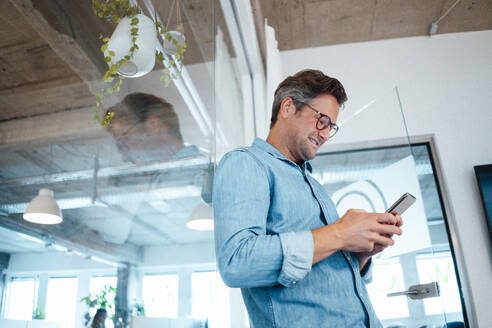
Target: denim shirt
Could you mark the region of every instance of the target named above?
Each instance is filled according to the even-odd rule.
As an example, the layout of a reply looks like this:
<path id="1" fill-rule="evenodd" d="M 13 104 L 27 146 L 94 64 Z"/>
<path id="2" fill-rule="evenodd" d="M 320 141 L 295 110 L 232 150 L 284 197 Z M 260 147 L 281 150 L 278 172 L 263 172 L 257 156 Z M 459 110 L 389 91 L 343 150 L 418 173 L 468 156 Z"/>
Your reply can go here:
<path id="1" fill-rule="evenodd" d="M 251 147 L 239 148 L 225 155 L 216 169 L 213 200 L 215 227 L 215 243 L 217 263 L 222 279 L 228 286 L 241 288 L 244 301 L 248 311 L 251 327 L 257 328 L 274 327 L 383 327 L 374 312 L 367 293 L 356 256 L 346 251 L 338 251 L 312 266 L 314 246 L 311 230 L 330 224 L 339 219 L 336 209 L 327 192 L 310 174 L 311 167 L 308 161 L 300 166 L 289 160 L 270 144 L 257 138 Z"/>

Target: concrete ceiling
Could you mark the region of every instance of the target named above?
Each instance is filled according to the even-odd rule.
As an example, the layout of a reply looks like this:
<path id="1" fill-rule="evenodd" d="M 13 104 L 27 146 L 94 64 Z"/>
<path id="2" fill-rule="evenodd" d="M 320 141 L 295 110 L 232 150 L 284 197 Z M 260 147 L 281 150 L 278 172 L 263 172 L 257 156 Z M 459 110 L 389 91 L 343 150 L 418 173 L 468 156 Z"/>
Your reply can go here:
<path id="1" fill-rule="evenodd" d="M 275 28 L 279 50 L 285 50 L 324 46 L 346 43 L 370 41 L 397 38 L 428 35 L 430 23 L 441 17 L 457 0 L 271 0 L 269 1 L 257 1 L 261 9 L 261 13 L 267 20 L 269 25 Z M 438 24 L 437 34 L 475 31 L 492 29 L 492 0 L 460 0 L 454 8 Z"/>

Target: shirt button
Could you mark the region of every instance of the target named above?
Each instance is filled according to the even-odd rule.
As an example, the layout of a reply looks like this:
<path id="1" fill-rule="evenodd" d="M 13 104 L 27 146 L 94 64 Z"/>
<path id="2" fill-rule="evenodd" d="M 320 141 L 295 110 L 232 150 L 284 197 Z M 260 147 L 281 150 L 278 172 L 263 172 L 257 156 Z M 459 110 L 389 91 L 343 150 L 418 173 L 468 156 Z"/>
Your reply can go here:
<path id="1" fill-rule="evenodd" d="M 296 284 L 296 281 L 293 281 L 292 284 Z"/>

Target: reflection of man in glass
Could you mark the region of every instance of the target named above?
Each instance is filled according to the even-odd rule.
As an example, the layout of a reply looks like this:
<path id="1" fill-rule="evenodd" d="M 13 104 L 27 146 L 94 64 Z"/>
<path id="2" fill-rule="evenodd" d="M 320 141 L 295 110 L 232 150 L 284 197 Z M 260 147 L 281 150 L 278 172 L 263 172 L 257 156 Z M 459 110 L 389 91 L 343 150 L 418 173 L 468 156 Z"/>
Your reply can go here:
<path id="1" fill-rule="evenodd" d="M 108 129 L 112 134 L 116 142 L 117 147 L 125 160 L 135 163 L 143 162 L 173 160 L 197 155 L 198 151 L 197 147 L 185 147 L 180 130 L 178 117 L 172 105 L 161 98 L 145 93 L 133 93 L 128 95 L 119 103 L 108 109 L 114 112 L 114 116 Z"/>

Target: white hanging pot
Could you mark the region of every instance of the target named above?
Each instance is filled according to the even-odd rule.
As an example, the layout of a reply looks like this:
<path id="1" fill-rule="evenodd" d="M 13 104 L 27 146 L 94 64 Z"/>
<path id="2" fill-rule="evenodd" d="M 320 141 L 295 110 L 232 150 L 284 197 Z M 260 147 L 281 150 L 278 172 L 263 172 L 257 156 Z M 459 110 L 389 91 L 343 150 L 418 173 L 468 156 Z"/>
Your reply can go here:
<path id="1" fill-rule="evenodd" d="M 170 42 L 166 39 L 165 38 L 163 45 L 164 50 L 167 54 L 172 56 L 175 52 L 177 49 L 175 45 L 171 42 Z M 184 34 L 178 31 L 170 31 L 168 32 L 172 37 L 172 38 L 178 42 L 178 44 L 182 44 L 186 40 Z"/>
<path id="2" fill-rule="evenodd" d="M 108 46 L 104 54 L 105 56 L 109 56 L 113 59 L 107 64 L 116 63 L 125 57 L 130 55 L 130 49 L 132 46 L 132 41 L 131 28 L 138 27 L 138 33 L 136 43 L 139 48 L 135 50 L 133 56 L 126 64 L 119 67 L 118 72 L 121 76 L 132 78 L 143 76 L 151 71 L 155 64 L 155 54 L 157 42 L 157 34 L 154 22 L 148 17 L 142 14 L 134 15 L 139 21 L 135 27 L 131 25 L 132 18 L 128 17 L 121 19 L 108 42 Z M 109 51 L 114 51 L 115 56 L 110 56 Z"/>

